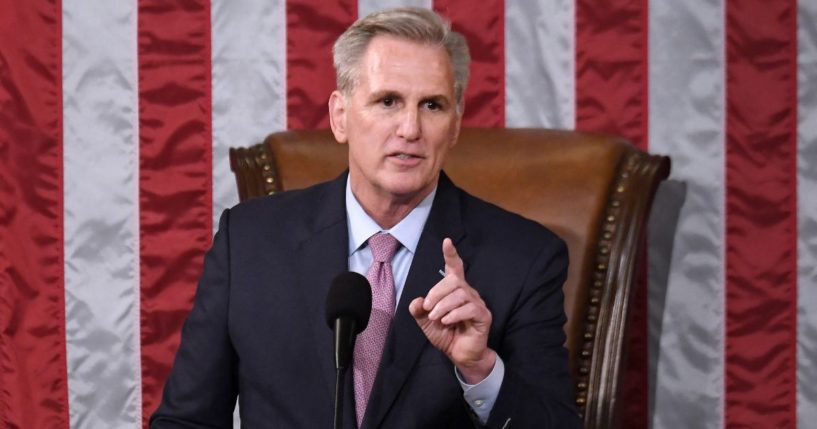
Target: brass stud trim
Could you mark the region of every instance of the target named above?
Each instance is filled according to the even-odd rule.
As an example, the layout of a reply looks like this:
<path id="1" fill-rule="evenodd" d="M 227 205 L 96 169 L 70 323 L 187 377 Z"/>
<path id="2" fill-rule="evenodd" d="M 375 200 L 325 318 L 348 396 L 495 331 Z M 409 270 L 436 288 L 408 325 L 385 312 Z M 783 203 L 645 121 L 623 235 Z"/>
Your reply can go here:
<path id="1" fill-rule="evenodd" d="M 608 259 L 613 247 L 613 241 L 616 237 L 616 222 L 620 218 L 622 205 L 621 195 L 625 192 L 636 167 L 640 154 L 626 158 L 613 186 L 614 195 L 608 202 L 600 233 L 601 238 L 596 249 L 596 264 L 589 299 L 585 320 L 582 349 L 580 355 L 582 359 L 579 365 L 578 371 L 583 380 L 577 383 L 576 402 L 579 414 L 583 416 L 585 407 L 587 403 L 587 395 L 589 384 L 586 377 L 590 372 L 590 366 L 593 358 L 592 353 L 596 332 L 596 324 L 599 319 L 599 305 L 604 295 L 605 280 L 609 275 L 609 268 Z"/>
<path id="2" fill-rule="evenodd" d="M 247 157 L 247 160 L 249 164 L 260 170 L 262 192 L 267 195 L 272 195 L 276 193 L 276 173 L 271 162 L 273 158 L 267 147 L 263 142 L 252 147 L 250 152 Z"/>

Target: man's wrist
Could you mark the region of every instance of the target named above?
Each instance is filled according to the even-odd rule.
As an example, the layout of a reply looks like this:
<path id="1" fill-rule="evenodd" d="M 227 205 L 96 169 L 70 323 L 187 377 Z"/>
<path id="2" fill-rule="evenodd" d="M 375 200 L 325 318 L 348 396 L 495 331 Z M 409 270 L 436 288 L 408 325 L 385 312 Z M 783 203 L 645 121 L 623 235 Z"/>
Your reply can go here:
<path id="1" fill-rule="evenodd" d="M 464 382 L 468 384 L 474 385 L 479 383 L 489 376 L 496 363 L 497 357 L 496 352 L 488 347 L 482 358 L 467 366 L 457 366 L 458 371 L 462 377 Z"/>

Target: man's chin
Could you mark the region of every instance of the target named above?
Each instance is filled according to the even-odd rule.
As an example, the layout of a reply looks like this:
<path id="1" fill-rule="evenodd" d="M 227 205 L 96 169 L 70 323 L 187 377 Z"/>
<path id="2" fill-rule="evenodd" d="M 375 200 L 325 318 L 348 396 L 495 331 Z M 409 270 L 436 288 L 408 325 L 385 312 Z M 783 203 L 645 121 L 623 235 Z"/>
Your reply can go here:
<path id="1" fill-rule="evenodd" d="M 393 180 L 384 187 L 387 193 L 393 197 L 395 201 L 404 201 L 418 200 L 424 198 L 434 186 L 418 180 L 413 181 L 401 180 L 399 178 Z"/>

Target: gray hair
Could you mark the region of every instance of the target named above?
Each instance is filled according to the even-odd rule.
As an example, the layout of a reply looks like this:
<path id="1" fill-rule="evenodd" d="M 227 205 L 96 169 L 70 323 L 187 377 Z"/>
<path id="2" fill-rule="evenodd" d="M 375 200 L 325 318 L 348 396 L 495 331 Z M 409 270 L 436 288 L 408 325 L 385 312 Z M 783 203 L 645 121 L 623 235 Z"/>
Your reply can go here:
<path id="1" fill-rule="evenodd" d="M 333 61 L 336 72 L 337 88 L 344 94 L 350 94 L 359 83 L 359 63 L 370 42 L 378 35 L 388 35 L 424 44 L 438 45 L 445 49 L 451 61 L 454 74 L 454 89 L 458 110 L 461 106 L 469 75 L 470 56 L 466 40 L 461 34 L 451 30 L 450 23 L 431 10 L 420 8 L 396 8 L 376 12 L 358 20 L 339 37 L 333 47 Z"/>

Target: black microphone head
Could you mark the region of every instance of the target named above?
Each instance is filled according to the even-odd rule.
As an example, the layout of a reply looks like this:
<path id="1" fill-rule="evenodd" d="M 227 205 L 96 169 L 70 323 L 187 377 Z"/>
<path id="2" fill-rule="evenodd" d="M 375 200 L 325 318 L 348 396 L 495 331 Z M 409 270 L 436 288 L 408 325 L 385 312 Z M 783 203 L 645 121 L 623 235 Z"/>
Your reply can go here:
<path id="1" fill-rule="evenodd" d="M 355 334 L 362 332 L 368 324 L 372 306 L 372 296 L 370 284 L 364 276 L 355 272 L 344 272 L 334 278 L 326 298 L 326 319 L 330 329 L 334 329 L 336 318 L 352 318 L 355 322 Z"/>

